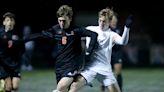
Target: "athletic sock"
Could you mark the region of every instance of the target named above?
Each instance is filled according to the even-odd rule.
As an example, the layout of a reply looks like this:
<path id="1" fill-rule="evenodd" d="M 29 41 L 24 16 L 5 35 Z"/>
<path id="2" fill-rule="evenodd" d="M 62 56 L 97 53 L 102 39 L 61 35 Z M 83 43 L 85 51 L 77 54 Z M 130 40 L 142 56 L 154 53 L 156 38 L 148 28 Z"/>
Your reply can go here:
<path id="1" fill-rule="evenodd" d="M 118 74 L 117 77 L 118 84 L 121 90 L 121 92 L 122 92 L 122 75 L 120 74 Z"/>

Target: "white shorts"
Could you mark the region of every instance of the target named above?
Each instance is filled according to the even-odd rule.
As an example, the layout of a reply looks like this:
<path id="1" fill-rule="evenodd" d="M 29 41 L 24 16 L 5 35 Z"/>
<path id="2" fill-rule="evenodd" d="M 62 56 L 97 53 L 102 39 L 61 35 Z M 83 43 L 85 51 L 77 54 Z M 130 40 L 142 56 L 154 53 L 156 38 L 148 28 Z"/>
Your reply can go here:
<path id="1" fill-rule="evenodd" d="M 109 73 L 104 75 L 99 73 L 92 70 L 84 70 L 86 71 L 82 71 L 81 74 L 86 80 L 88 85 L 89 84 L 96 78 L 100 83 L 101 83 L 105 86 L 109 86 L 113 84 L 117 83 L 116 79 L 113 73 L 114 72 L 109 72 Z"/>

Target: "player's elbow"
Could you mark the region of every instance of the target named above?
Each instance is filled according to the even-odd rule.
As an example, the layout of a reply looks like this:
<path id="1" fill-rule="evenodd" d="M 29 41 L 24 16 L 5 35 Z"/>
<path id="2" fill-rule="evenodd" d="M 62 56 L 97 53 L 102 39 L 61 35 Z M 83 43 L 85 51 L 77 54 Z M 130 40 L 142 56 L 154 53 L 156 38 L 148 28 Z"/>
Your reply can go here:
<path id="1" fill-rule="evenodd" d="M 124 46 L 128 44 L 128 41 L 124 41 L 122 45 L 124 45 Z"/>
<path id="2" fill-rule="evenodd" d="M 123 44 L 124 46 L 128 44 L 129 43 L 125 43 Z"/>
<path id="3" fill-rule="evenodd" d="M 98 35 L 95 31 L 93 34 L 93 38 L 95 39 L 99 36 Z"/>
<path id="4" fill-rule="evenodd" d="M 125 45 L 124 46 L 128 44 L 128 41 L 120 40 L 122 41 L 117 42 L 117 44 L 121 45 Z"/>

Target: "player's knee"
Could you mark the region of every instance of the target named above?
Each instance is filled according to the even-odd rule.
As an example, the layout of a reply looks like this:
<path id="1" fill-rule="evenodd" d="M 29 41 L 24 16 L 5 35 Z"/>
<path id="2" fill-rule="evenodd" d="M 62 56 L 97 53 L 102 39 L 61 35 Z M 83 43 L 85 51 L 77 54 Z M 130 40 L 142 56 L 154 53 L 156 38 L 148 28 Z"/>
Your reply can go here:
<path id="1" fill-rule="evenodd" d="M 19 89 L 18 88 L 18 84 L 14 84 L 16 85 L 13 85 L 12 89 L 15 90 Z"/>
<path id="2" fill-rule="evenodd" d="M 8 83 L 6 83 L 5 86 L 5 90 L 7 91 L 11 91 L 12 89 L 12 84 Z"/>
<path id="3" fill-rule="evenodd" d="M 57 88 L 58 91 L 56 92 L 66 90 L 68 88 L 67 85 L 64 84 L 60 84 Z"/>
<path id="4" fill-rule="evenodd" d="M 116 83 L 114 84 L 113 84 L 107 87 L 109 92 L 121 92 L 121 91 L 117 83 Z"/>
<path id="5" fill-rule="evenodd" d="M 14 78 L 13 77 L 12 84 L 12 89 L 13 89 L 17 90 L 19 86 L 20 80 L 20 78 L 16 78 L 18 77 Z"/>
<path id="6" fill-rule="evenodd" d="M 0 92 L 4 92 L 3 91 L 5 88 L 5 82 L 2 78 L 0 81 Z"/>
<path id="7" fill-rule="evenodd" d="M 120 69 L 115 69 L 115 74 L 118 75 L 122 73 L 122 70 Z"/>
<path id="8" fill-rule="evenodd" d="M 115 74 L 121 74 L 122 72 L 122 66 L 120 64 L 116 64 L 118 65 L 115 65 L 114 72 L 115 70 Z"/>
<path id="9" fill-rule="evenodd" d="M 71 85 L 71 89 L 78 90 L 80 87 L 79 83 L 75 82 L 74 81 Z"/>
<path id="10" fill-rule="evenodd" d="M 60 92 L 62 91 L 56 90 L 51 91 L 54 92 Z"/>

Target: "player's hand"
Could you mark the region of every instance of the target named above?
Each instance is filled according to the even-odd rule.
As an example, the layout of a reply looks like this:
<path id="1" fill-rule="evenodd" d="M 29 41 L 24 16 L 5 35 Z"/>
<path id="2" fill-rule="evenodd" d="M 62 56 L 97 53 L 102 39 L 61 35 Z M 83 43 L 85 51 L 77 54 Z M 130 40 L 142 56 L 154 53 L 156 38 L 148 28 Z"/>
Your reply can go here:
<path id="1" fill-rule="evenodd" d="M 129 15 L 126 20 L 125 22 L 125 26 L 129 28 L 132 26 L 133 20 L 133 15 Z"/>
<path id="2" fill-rule="evenodd" d="M 11 48 L 13 44 L 13 42 L 14 41 L 10 40 L 8 42 L 8 48 Z"/>
<path id="3" fill-rule="evenodd" d="M 47 36 L 52 38 L 53 36 L 50 32 L 43 30 L 42 31 L 43 36 Z"/>

